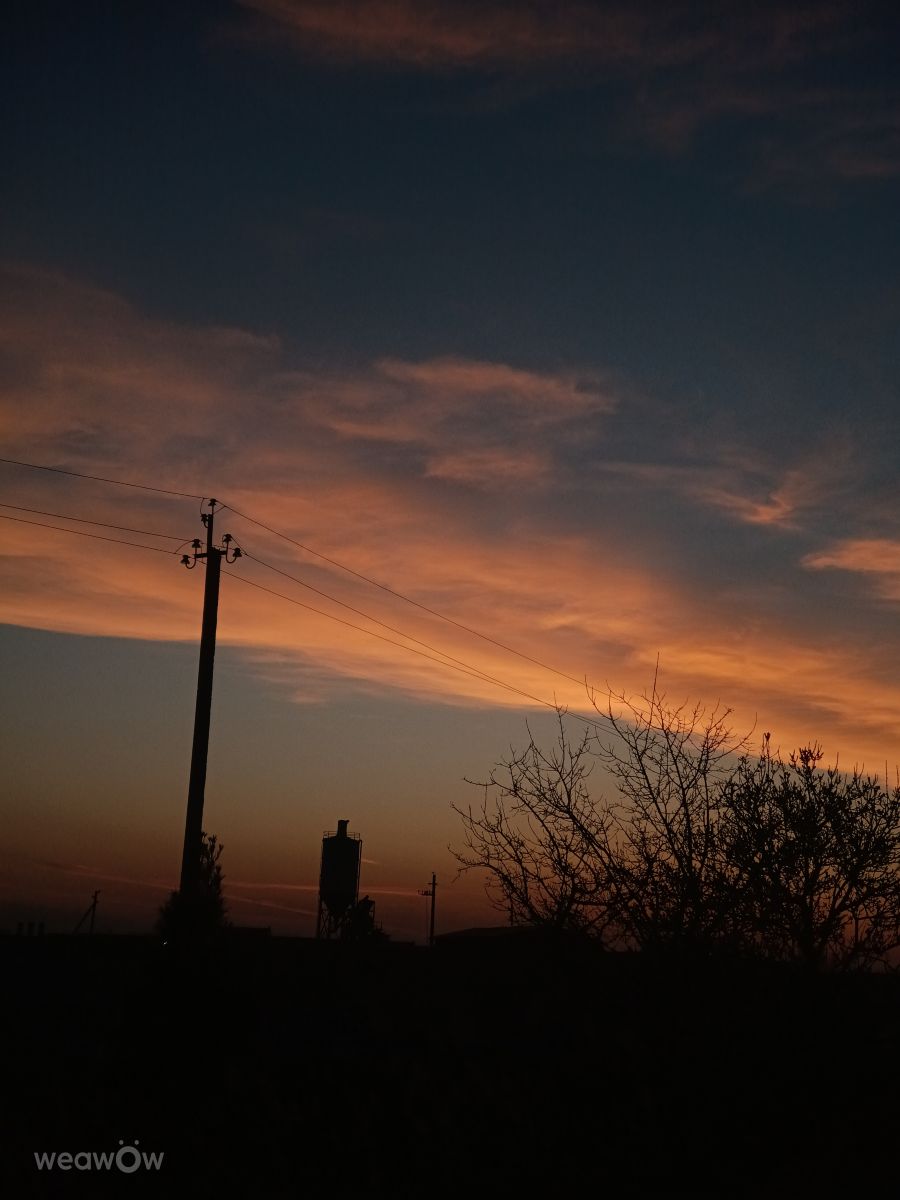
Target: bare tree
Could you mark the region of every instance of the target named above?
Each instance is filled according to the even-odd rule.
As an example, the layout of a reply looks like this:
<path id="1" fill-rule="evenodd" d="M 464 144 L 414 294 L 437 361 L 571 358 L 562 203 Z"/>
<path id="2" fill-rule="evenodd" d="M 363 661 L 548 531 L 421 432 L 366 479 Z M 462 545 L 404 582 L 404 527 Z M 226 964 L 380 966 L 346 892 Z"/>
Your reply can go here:
<path id="1" fill-rule="evenodd" d="M 605 865 L 620 933 L 638 946 L 701 950 L 738 939 L 735 873 L 724 863 L 720 838 L 723 790 L 734 769 L 735 756 L 746 744 L 735 737 L 728 724 L 730 710 L 717 707 L 707 712 L 701 705 L 669 707 L 655 683 L 640 705 L 616 696 L 617 713 L 610 698 L 604 714 L 615 736 L 610 742 L 596 739 L 594 752 L 614 780 L 620 799 L 607 808 L 609 833 Z"/>
<path id="2" fill-rule="evenodd" d="M 515 922 L 583 929 L 603 936 L 608 944 L 699 949 L 737 937 L 733 874 L 724 865 L 718 838 L 723 786 L 743 745 L 731 734 L 728 710 L 705 711 L 701 706 L 670 708 L 655 683 L 641 705 L 615 696 L 601 715 L 613 733 L 607 742 L 589 727 L 577 743 L 569 742 L 562 709 L 558 713 L 557 743 L 549 753 L 540 750 L 530 732 L 527 749 L 504 760 L 490 774 L 480 808 L 457 809 L 465 826 L 465 848 L 454 852 L 462 870 L 486 870 L 488 897 Z M 586 778 L 599 762 L 619 793 L 616 802 L 590 796 Z"/>
<path id="3" fill-rule="evenodd" d="M 800 961 L 811 967 L 859 968 L 885 962 L 887 954 L 900 945 L 900 788 L 883 788 L 877 779 L 855 772 L 844 776 L 834 767 L 819 769 L 823 751 L 817 746 L 803 748 L 786 762 L 770 754 L 767 734 L 762 754 L 755 764 L 745 758 L 725 791 L 726 816 L 723 840 L 729 864 L 744 883 L 745 921 L 759 950 L 768 956 Z"/>
<path id="4" fill-rule="evenodd" d="M 549 753 L 540 749 L 528 727 L 529 743 L 523 752 L 514 751 L 491 770 L 488 781 L 466 781 L 484 790 L 484 799 L 478 809 L 453 807 L 463 820 L 464 847 L 452 851 L 462 872 L 475 869 L 486 871 L 489 900 L 514 923 L 598 932 L 606 928 L 610 919 L 604 864 L 609 818 L 590 798 L 586 782 L 594 763 L 590 762 L 592 735 L 586 731 L 578 743 L 570 743 L 564 721 L 564 710 L 558 710 L 558 738 Z"/>

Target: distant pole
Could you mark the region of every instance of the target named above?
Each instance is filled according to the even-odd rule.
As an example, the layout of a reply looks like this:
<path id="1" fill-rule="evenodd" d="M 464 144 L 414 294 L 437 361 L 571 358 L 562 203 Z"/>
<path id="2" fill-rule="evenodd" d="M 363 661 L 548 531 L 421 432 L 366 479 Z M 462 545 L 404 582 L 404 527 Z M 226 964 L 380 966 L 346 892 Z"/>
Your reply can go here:
<path id="1" fill-rule="evenodd" d="M 426 897 L 430 897 L 430 917 L 428 941 L 429 946 L 434 946 L 435 930 L 435 909 L 436 879 L 436 874 L 432 873 L 430 888 L 420 889 L 419 894 Z"/>
<path id="2" fill-rule="evenodd" d="M 206 568 L 194 729 L 180 883 L 180 891 L 183 896 L 193 894 L 198 884 L 202 841 L 203 813 L 207 767 L 220 577 L 223 557 L 228 564 L 242 555 L 239 548 L 230 549 L 231 535 L 225 534 L 221 548 L 214 545 L 214 517 L 217 499 L 209 499 L 209 514 L 201 514 L 206 530 L 206 546 L 204 551 L 198 538 L 193 541 L 193 559 L 185 554 L 181 561 L 186 567 L 194 568 L 199 560 L 206 560 Z"/>
<path id="3" fill-rule="evenodd" d="M 95 916 L 100 890 L 94 890 L 91 903 L 85 911 L 73 930 L 73 935 L 78 933 L 85 920 L 90 916 L 89 930 L 89 934 L 92 935 L 94 931 Z"/>

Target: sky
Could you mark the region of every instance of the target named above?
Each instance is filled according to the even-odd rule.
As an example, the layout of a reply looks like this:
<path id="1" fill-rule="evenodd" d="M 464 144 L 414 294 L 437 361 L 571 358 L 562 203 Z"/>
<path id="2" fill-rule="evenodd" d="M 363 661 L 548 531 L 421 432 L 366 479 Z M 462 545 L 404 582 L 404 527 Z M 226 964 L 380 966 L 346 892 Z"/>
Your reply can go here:
<path id="1" fill-rule="evenodd" d="M 227 506 L 216 521 L 245 551 L 223 580 L 204 826 L 220 838 L 232 919 L 289 935 L 313 932 L 321 834 L 346 817 L 363 839 L 362 884 L 387 932 L 422 940 L 430 872 L 438 872 L 438 929 L 497 921 L 476 877 L 453 878 L 462 825 L 451 806 L 479 802 L 478 782 L 512 746 L 552 734 L 553 703 L 588 715 L 614 696 L 639 697 L 657 678 L 669 701 L 727 706 L 735 733 L 790 749 L 817 741 L 829 760 L 893 776 L 900 759 L 900 513 L 898 509 L 900 102 L 896 26 L 889 4 L 522 3 L 373 0 L 48 5 L 39 1 L 15 8 L 1 51 L 0 402 L 2 457 L 78 474 L 1 464 L 0 648 L 4 746 L 0 929 L 33 919 L 65 932 L 101 889 L 97 928 L 146 930 L 179 874 L 204 573 L 179 566 L 209 496 Z"/>

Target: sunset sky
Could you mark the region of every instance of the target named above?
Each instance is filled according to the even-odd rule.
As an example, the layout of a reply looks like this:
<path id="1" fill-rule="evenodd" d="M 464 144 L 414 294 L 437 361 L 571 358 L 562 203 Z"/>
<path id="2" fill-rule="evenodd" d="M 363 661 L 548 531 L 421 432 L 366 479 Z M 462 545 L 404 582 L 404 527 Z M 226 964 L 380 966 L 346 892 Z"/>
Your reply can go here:
<path id="1" fill-rule="evenodd" d="M 0 526 L 0 602 L 4 764 L 0 929 L 29 919 L 67 930 L 101 888 L 98 929 L 146 929 L 178 876 L 189 762 L 204 572 L 183 570 L 178 557 L 54 531 L 26 519 L 171 550 L 201 534 L 201 498 L 211 496 L 319 553 L 320 558 L 227 509 L 218 521 L 248 555 L 223 578 L 205 827 L 220 836 L 232 919 L 286 933 L 312 933 L 321 834 L 345 817 L 364 840 L 363 884 L 389 933 L 422 938 L 425 902 L 415 892 L 438 872 L 439 929 L 495 921 L 475 877 L 451 883 L 461 824 L 449 805 L 477 802 L 476 780 L 526 732 L 549 733 L 553 701 L 590 713 L 584 685 L 638 696 L 658 673 L 669 698 L 730 706 L 736 732 L 767 731 L 784 750 L 818 740 L 829 760 L 893 775 L 900 758 L 900 336 L 900 80 L 891 4 L 520 3 L 366 0 L 48 5 L 36 0 L 8 19 L 3 49 L 0 385 L 3 457 L 187 494 L 173 495 L 0 463 Z M 363 575 L 460 624 L 446 622 L 360 579 Z M 59 513 L 141 532 L 62 521 Z"/>

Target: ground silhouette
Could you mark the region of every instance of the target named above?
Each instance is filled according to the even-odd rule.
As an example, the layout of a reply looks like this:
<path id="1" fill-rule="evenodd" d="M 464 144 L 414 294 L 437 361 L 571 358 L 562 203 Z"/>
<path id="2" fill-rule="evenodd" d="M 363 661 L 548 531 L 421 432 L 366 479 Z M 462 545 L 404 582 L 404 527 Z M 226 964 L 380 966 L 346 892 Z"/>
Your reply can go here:
<path id="1" fill-rule="evenodd" d="M 900 980 L 889 975 L 813 976 L 779 965 L 716 961 L 700 964 L 644 954 L 608 954 L 584 939 L 513 933 L 440 939 L 433 950 L 371 941 L 357 945 L 236 935 L 187 957 L 150 938 L 4 938 L 0 946 L 9 981 L 3 1027 L 16 1033 L 6 1067 L 9 1196 L 97 1195 L 122 1179 L 37 1173 L 34 1150 L 102 1150 L 134 1138 L 167 1156 L 159 1174 L 129 1177 L 129 1194 L 205 1197 L 504 1195 L 533 1188 L 614 1190 L 616 1196 L 831 1194 L 836 1187 L 854 1192 L 893 1166 Z"/>

